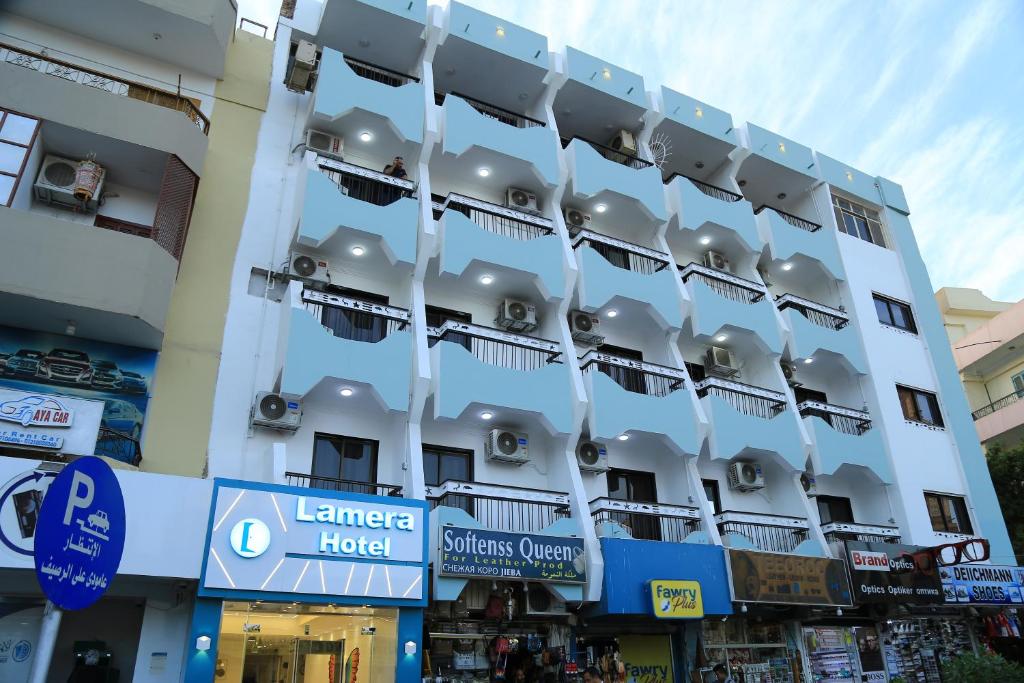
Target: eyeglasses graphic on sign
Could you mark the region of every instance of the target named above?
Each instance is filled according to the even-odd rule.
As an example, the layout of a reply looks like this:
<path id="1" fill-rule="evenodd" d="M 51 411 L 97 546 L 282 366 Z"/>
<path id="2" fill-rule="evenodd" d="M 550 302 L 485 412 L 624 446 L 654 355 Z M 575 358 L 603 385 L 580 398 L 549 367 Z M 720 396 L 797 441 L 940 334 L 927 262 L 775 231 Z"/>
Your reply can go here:
<path id="1" fill-rule="evenodd" d="M 967 562 L 980 562 L 988 560 L 990 556 L 990 546 L 987 539 L 968 539 L 963 541 L 927 548 L 914 553 L 905 553 L 898 559 L 905 560 L 906 567 L 899 567 L 893 568 L 893 573 L 903 573 L 914 571 L 929 573 L 934 571 L 936 567 L 954 566 Z"/>
<path id="2" fill-rule="evenodd" d="M 254 518 L 245 518 L 236 523 L 232 529 L 229 538 L 230 544 L 235 553 L 244 558 L 254 558 L 263 554 L 269 546 L 271 538 L 269 528 L 261 520 Z"/>

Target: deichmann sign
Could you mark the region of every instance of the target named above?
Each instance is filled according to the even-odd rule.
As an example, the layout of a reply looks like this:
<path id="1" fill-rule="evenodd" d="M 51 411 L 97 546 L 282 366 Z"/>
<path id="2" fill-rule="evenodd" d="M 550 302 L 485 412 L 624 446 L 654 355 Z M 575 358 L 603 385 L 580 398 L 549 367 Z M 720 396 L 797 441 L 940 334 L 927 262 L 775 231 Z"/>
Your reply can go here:
<path id="1" fill-rule="evenodd" d="M 994 604 L 1024 604 L 1024 568 L 1011 566 L 985 565 L 959 565 L 948 567 L 943 567 L 939 569 L 945 603 Z"/>
<path id="2" fill-rule="evenodd" d="M 423 586 L 426 563 L 426 504 L 421 501 L 337 492 L 313 497 L 311 489 L 222 480 L 216 480 L 200 593 L 206 595 L 224 595 L 226 591 L 238 590 L 419 601 L 421 605 L 425 597 Z"/>
<path id="3" fill-rule="evenodd" d="M 734 600 L 741 602 L 760 602 L 794 604 L 843 606 L 852 604 L 850 586 L 847 578 L 845 565 L 841 560 L 730 549 L 728 553 L 731 582 Z"/>
<path id="4" fill-rule="evenodd" d="M 53 394 L 39 393 L 0 388 L 0 444 L 56 451 L 79 455 L 90 455 L 94 453 L 104 408 L 102 402 Z"/>
<path id="5" fill-rule="evenodd" d="M 851 579 L 855 600 L 860 603 L 900 603 L 933 604 L 942 602 L 942 589 L 937 570 L 925 572 L 916 569 L 914 563 L 906 556 L 921 551 L 919 547 L 896 544 L 847 541 L 846 546 Z"/>
<path id="6" fill-rule="evenodd" d="M 696 581 L 676 580 L 651 580 L 648 586 L 651 597 L 653 613 L 656 618 L 663 619 L 694 619 L 703 618 L 704 612 L 700 583 Z"/>
<path id="7" fill-rule="evenodd" d="M 441 528 L 439 554 L 440 576 L 468 578 L 507 579 L 521 579 L 565 583 L 586 583 L 584 541 L 578 538 L 514 533 L 446 526 Z"/>

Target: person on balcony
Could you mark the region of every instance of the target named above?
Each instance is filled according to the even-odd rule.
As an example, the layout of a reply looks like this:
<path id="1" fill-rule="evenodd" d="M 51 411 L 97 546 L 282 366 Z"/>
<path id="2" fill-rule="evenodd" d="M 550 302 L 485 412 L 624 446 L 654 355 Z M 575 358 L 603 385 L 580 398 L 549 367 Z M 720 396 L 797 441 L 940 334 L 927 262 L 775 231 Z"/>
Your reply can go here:
<path id="1" fill-rule="evenodd" d="M 389 176 L 397 178 L 404 179 L 407 177 L 407 172 L 404 166 L 404 159 L 400 156 L 396 156 L 392 162 L 384 167 L 383 173 Z"/>

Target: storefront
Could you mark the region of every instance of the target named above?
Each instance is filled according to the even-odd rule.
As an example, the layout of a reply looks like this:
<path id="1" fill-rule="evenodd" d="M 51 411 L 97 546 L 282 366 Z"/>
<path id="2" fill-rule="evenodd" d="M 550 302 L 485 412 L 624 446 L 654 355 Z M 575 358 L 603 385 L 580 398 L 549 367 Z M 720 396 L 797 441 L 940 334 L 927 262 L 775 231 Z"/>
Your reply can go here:
<path id="1" fill-rule="evenodd" d="M 379 683 L 420 681 L 423 613 L 426 602 L 426 502 L 220 479 L 214 485 L 198 599 L 187 647 L 186 680 L 232 683 Z"/>
<path id="2" fill-rule="evenodd" d="M 946 604 L 965 607 L 974 628 L 977 643 L 984 649 L 1001 655 L 1013 661 L 1024 664 L 1024 626 L 1021 619 L 1021 611 L 1024 607 L 1024 568 L 1013 566 L 964 564 L 950 567 L 944 567 L 939 570 Z"/>

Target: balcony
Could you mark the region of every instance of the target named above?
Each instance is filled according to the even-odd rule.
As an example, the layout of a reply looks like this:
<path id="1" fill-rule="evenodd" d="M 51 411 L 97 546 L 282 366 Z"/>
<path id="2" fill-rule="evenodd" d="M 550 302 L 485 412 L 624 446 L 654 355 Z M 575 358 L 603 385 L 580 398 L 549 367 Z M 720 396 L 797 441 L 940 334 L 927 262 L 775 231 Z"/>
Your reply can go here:
<path id="1" fill-rule="evenodd" d="M 899 528 L 894 526 L 839 522 L 830 522 L 820 526 L 827 543 L 839 543 L 847 540 L 874 543 L 887 543 L 900 544 L 902 539 Z"/>
<path id="2" fill-rule="evenodd" d="M 428 329 L 428 339 L 432 349 L 434 418 L 457 419 L 473 406 L 505 408 L 535 416 L 551 434 L 566 434 L 571 430 L 573 396 L 570 370 L 562 360 L 563 355 L 559 343 L 484 326 L 448 320 L 437 328 Z"/>
<path id="3" fill-rule="evenodd" d="M 507 178 L 511 184 L 552 187 L 558 183 L 559 171 L 555 133 L 541 121 L 459 94 L 451 93 L 446 95 L 438 94 L 435 101 L 442 106 L 444 124 L 442 139 L 444 154 L 455 157 L 460 165 L 488 166 L 497 178 Z M 523 183 L 519 179 L 525 174 L 532 176 L 533 182 Z"/>
<path id="4" fill-rule="evenodd" d="M 815 465 L 815 471 L 827 475 L 835 474 L 843 465 L 861 466 L 873 472 L 882 483 L 891 483 L 893 478 L 880 433 L 872 427 L 870 416 L 867 412 L 816 401 L 804 401 L 796 407 L 813 442 L 818 461 Z"/>
<path id="5" fill-rule="evenodd" d="M 535 533 L 543 530 L 561 520 L 571 518 L 570 498 L 568 493 L 473 482 L 448 480 L 437 486 L 427 486 L 426 497 L 432 508 L 447 507 L 462 510 L 484 528 L 501 531 L 528 533 Z"/>
<path id="6" fill-rule="evenodd" d="M 739 328 L 747 330 L 758 338 L 764 351 L 775 354 L 782 353 L 783 343 L 774 308 L 766 300 L 767 291 L 764 285 L 726 272 L 690 262 L 686 267 L 679 266 L 679 272 L 692 302 L 690 316 L 694 337 L 712 338 L 725 328 Z"/>
<path id="7" fill-rule="evenodd" d="M 293 472 L 285 472 L 287 486 L 292 486 L 339 492 L 389 497 L 402 497 L 403 486 L 398 485 L 372 483 Z"/>
<path id="8" fill-rule="evenodd" d="M 636 156 L 577 137 L 572 139 L 563 139 L 562 144 L 566 151 L 571 181 L 572 193 L 567 195 L 567 199 L 586 201 L 605 191 L 619 195 L 618 200 L 636 206 L 649 221 L 662 222 L 667 220 L 664 193 L 662 188 L 660 171 L 649 162 Z"/>
<path id="9" fill-rule="evenodd" d="M 694 384 L 697 394 L 711 423 L 709 434 L 710 457 L 729 460 L 743 454 L 775 453 L 795 469 L 803 470 L 806 465 L 805 450 L 794 415 L 786 409 L 787 401 L 783 393 L 718 377 L 709 377 Z"/>
<path id="10" fill-rule="evenodd" d="M 311 168 L 306 171 L 304 188 L 301 192 L 301 215 L 294 241 L 299 245 L 313 248 L 327 258 L 349 259 L 351 247 L 356 244 L 366 247 L 368 241 L 379 245 L 387 260 L 386 265 L 406 264 L 411 267 L 415 263 L 419 220 L 419 205 L 413 196 L 415 185 L 411 181 L 391 177 L 360 166 L 323 157 L 316 157 Z"/>
<path id="11" fill-rule="evenodd" d="M 702 441 L 690 392 L 685 390 L 685 374 L 682 370 L 624 358 L 592 350 L 579 359 L 589 400 L 588 413 L 589 430 L 591 438 L 609 440 L 629 432 L 642 432 L 653 437 L 678 454 L 697 455 L 700 451 Z"/>
<path id="12" fill-rule="evenodd" d="M 561 241 L 555 234 L 550 220 L 499 206 L 458 194 L 451 194 L 435 208 L 439 211 L 440 272 L 457 278 L 476 276 L 475 270 L 490 265 L 511 271 L 510 275 L 520 275 L 539 291 L 545 300 L 563 297 L 565 288 L 564 257 Z"/>
<path id="13" fill-rule="evenodd" d="M 406 411 L 408 407 L 413 338 L 409 328 L 409 313 L 405 310 L 312 290 L 304 290 L 299 297 L 299 288 L 293 285 L 293 303 L 286 315 L 287 348 L 281 380 L 281 391 L 305 396 L 323 384 L 332 390 L 351 384 L 367 387 L 380 407 L 388 411 Z"/>
<path id="14" fill-rule="evenodd" d="M 597 310 L 620 297 L 634 301 L 649 308 L 655 320 L 665 329 L 679 329 L 682 325 L 681 308 L 671 270 L 669 257 L 655 250 L 587 230 L 579 230 L 573 239 L 572 246 L 577 255 L 581 274 L 578 288 L 580 309 Z"/>
<path id="15" fill-rule="evenodd" d="M 800 197 L 805 196 L 818 181 L 814 157 L 811 149 L 766 129 L 746 123 L 746 145 L 752 152 L 744 160 L 737 173 L 737 179 L 745 196 L 755 206 L 779 201 L 778 196 L 783 195 L 793 201 Z"/>
<path id="16" fill-rule="evenodd" d="M 592 499 L 588 505 L 599 537 L 627 538 L 678 543 L 707 543 L 707 537 L 702 531 L 700 511 L 695 507 L 656 503 L 647 503 L 605 498 Z"/>
<path id="17" fill-rule="evenodd" d="M 791 353 L 794 359 L 812 359 L 818 351 L 835 354 L 844 358 L 855 373 L 862 374 L 866 373 L 866 363 L 859 338 L 855 330 L 848 325 L 850 319 L 845 312 L 792 294 L 787 293 L 776 298 L 776 304 L 792 335 Z"/>
<path id="18" fill-rule="evenodd" d="M 673 173 L 665 182 L 670 194 L 670 199 L 678 216 L 678 230 L 710 235 L 729 229 L 751 252 L 760 252 L 764 246 L 758 232 L 751 204 L 738 194 L 679 173 Z"/>
<path id="19" fill-rule="evenodd" d="M 757 550 L 767 552 L 821 557 L 826 555 L 818 542 L 807 539 L 810 528 L 807 518 L 732 511 L 724 511 L 714 517 L 725 546 L 736 549 Z"/>
<path id="20" fill-rule="evenodd" d="M 1020 441 L 1024 420 L 1024 392 L 1018 391 L 1001 398 L 973 412 L 972 414 L 981 442 L 986 443 L 994 440 L 1008 444 L 1012 444 Z"/>
<path id="21" fill-rule="evenodd" d="M 770 206 L 762 205 L 754 211 L 761 232 L 770 246 L 772 258 L 778 261 L 788 262 L 795 258 L 802 256 L 818 262 L 825 271 L 838 281 L 846 278 L 839 255 L 838 244 L 833 230 L 826 230 L 819 224 Z"/>

